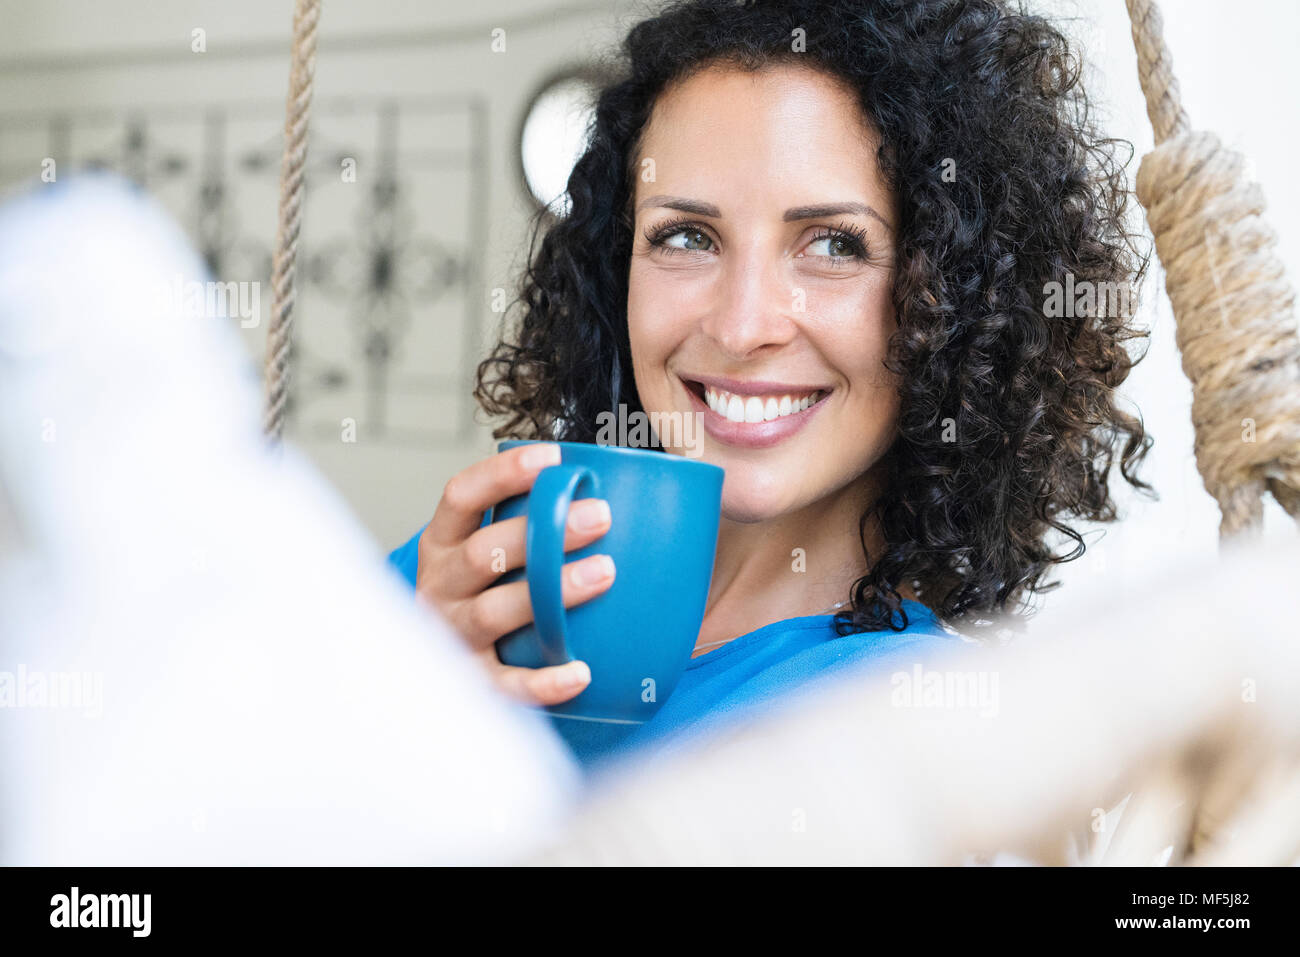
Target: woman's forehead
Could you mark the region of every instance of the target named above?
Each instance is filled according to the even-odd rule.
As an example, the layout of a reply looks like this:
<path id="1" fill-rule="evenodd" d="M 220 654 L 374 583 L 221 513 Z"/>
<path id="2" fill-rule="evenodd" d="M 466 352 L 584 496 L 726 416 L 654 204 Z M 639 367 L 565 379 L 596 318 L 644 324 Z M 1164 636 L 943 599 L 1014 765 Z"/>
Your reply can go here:
<path id="1" fill-rule="evenodd" d="M 893 204 L 875 161 L 880 140 L 861 109 L 854 89 L 841 79 L 808 67 L 781 64 L 754 71 L 718 65 L 694 74 L 666 89 L 657 102 L 639 146 L 635 190 L 637 206 L 654 193 L 687 196 L 725 207 L 727 199 L 750 207 L 764 197 L 785 205 L 814 182 L 816 194 L 798 202 L 821 202 L 833 193 L 836 200 L 854 198 L 872 205 L 888 217 Z"/>
<path id="2" fill-rule="evenodd" d="M 859 140 L 867 143 L 877 135 L 861 106 L 857 92 L 847 80 L 811 66 L 781 62 L 753 70 L 725 64 L 713 64 L 669 85 L 655 100 L 643 142 L 652 138 L 681 139 L 683 134 L 745 129 L 762 132 L 770 128 L 783 139 L 826 135 L 832 131 L 846 141 Z"/>

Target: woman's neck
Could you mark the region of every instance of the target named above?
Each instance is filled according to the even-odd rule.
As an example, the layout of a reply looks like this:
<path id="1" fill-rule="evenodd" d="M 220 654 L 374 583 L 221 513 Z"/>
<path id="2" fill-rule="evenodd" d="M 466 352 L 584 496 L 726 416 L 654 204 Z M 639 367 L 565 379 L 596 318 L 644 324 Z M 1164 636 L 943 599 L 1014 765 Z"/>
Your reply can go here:
<path id="1" fill-rule="evenodd" d="M 721 519 L 718 544 L 705 615 L 696 646 L 697 656 L 774 621 L 829 612 L 829 607 L 848 600 L 852 583 L 869 571 L 859 532 L 861 516 L 879 493 L 879 473 L 875 469 L 844 488 L 794 512 L 766 522 L 744 523 Z M 872 555 L 878 554 L 881 538 L 874 522 L 867 526 Z"/>

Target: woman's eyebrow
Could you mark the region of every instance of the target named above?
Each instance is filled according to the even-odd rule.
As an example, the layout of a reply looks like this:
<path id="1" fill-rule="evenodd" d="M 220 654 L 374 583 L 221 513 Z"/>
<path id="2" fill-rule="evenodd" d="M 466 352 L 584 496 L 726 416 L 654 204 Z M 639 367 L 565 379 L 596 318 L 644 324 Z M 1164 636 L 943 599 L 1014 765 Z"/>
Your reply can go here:
<path id="1" fill-rule="evenodd" d="M 865 214 L 876 219 L 892 231 L 893 226 L 869 205 L 855 201 L 840 202 L 794 207 L 784 211 L 783 220 L 788 222 L 846 214 Z M 653 195 L 639 203 L 639 209 L 654 207 L 669 208 L 692 214 L 722 219 L 721 210 L 714 204 L 688 198 L 665 195 Z"/>
<path id="2" fill-rule="evenodd" d="M 844 214 L 862 214 L 870 216 L 876 219 L 892 231 L 892 225 L 870 206 L 864 203 L 853 201 L 823 204 L 796 207 L 786 210 L 783 220 L 788 222 Z"/>
<path id="3" fill-rule="evenodd" d="M 697 215 L 721 218 L 721 212 L 716 205 L 697 200 L 666 195 L 655 195 L 649 197 L 640 203 L 638 208 L 643 209 L 651 207 L 669 208 Z"/>

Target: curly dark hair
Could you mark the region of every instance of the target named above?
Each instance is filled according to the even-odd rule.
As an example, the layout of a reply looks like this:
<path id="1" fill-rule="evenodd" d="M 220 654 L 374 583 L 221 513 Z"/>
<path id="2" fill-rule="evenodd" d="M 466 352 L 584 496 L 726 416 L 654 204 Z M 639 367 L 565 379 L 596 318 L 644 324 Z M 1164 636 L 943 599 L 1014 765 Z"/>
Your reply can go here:
<path id="1" fill-rule="evenodd" d="M 902 379 L 899 435 L 887 456 L 887 489 L 862 517 L 859 533 L 867 552 L 867 524 L 875 520 L 885 543 L 851 591 L 851 608 L 835 616 L 838 634 L 907 627 L 898 586 L 910 581 L 941 619 L 985 635 L 991 615 L 1022 629 L 1030 595 L 1059 586 L 1045 579 L 1052 566 L 1081 557 L 1086 541 L 1067 520 L 1114 521 L 1117 515 L 1107 479 L 1116 460 L 1126 481 L 1152 498 L 1156 493 L 1135 474 L 1152 443 L 1140 419 L 1117 408 L 1115 392 L 1136 362 L 1126 341 L 1147 335 L 1099 297 L 1059 316 L 1046 306 L 1050 287 L 1136 290 L 1146 271 L 1151 253 L 1125 225 L 1132 143 L 1100 135 L 1081 81 L 1081 60 L 1052 22 L 998 0 L 688 0 L 668 4 L 629 30 L 598 99 L 588 145 L 567 182 L 570 209 L 562 218 L 539 210 L 516 302 L 523 314 L 479 367 L 475 396 L 487 414 L 507 417 L 494 435 L 595 442 L 598 413 L 618 406 L 641 410 L 632 380 L 626 309 L 639 140 L 657 97 L 668 85 L 714 64 L 754 70 L 781 63 L 812 65 L 850 83 L 879 134 L 878 169 L 901 201 L 892 295 L 898 324 L 885 365 Z M 805 50 L 793 51 L 796 27 L 803 30 Z"/>

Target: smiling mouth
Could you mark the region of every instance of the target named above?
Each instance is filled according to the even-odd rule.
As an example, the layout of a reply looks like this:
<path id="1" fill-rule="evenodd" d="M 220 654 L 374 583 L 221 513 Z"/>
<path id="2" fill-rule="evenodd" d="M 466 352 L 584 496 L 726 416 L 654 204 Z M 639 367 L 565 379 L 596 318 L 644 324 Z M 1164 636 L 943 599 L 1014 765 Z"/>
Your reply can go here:
<path id="1" fill-rule="evenodd" d="M 694 394 L 710 409 L 724 419 L 736 423 L 755 423 L 768 422 L 799 414 L 824 400 L 832 390 L 819 389 L 808 392 L 775 392 L 756 395 L 735 393 L 696 381 L 683 380 L 685 387 Z"/>

